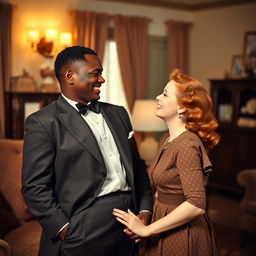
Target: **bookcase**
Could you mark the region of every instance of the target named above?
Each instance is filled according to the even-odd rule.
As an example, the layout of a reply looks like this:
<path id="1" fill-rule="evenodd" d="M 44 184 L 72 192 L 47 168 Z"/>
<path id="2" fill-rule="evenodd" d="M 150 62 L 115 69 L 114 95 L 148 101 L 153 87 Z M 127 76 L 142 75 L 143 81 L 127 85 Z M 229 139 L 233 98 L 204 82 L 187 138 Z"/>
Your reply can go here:
<path id="1" fill-rule="evenodd" d="M 213 165 L 214 171 L 211 176 L 209 183 L 210 187 L 229 193 L 240 195 L 242 194 L 243 190 L 237 183 L 236 179 L 239 172 L 244 169 L 256 168 L 256 79 L 211 79 L 210 82 L 211 95 L 213 100 L 213 110 L 219 123 L 217 131 L 221 137 L 220 144 L 210 151 L 209 155 Z"/>

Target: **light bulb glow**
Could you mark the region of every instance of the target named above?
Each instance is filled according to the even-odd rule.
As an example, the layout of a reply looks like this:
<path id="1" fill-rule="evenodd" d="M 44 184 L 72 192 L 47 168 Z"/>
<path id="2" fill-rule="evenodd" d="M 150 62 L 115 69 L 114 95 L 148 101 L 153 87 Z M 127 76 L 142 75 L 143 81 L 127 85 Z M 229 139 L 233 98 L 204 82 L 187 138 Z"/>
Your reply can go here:
<path id="1" fill-rule="evenodd" d="M 60 34 L 60 44 L 66 47 L 72 45 L 72 34 L 69 32 L 63 32 L 61 33 Z"/>
<path id="2" fill-rule="evenodd" d="M 27 29 L 27 42 L 30 43 L 35 43 L 39 42 L 39 33 L 38 29 Z"/>
<path id="3" fill-rule="evenodd" d="M 52 42 L 56 40 L 58 35 L 58 33 L 56 29 L 47 29 L 45 33 L 45 38 L 46 42 Z"/>

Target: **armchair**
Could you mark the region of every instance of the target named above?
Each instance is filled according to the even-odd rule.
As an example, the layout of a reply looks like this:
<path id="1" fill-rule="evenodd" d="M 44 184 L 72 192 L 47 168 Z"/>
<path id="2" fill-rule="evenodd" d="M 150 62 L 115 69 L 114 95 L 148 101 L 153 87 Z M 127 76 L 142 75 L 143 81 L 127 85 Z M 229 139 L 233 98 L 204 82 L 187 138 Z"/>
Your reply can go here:
<path id="1" fill-rule="evenodd" d="M 5 241 L 1 239 L 0 240 L 0 256 L 11 256 L 11 252 L 9 244 Z"/>
<path id="2" fill-rule="evenodd" d="M 41 232 L 41 225 L 35 220 L 33 216 L 28 210 L 21 193 L 21 174 L 22 154 L 23 140 L 18 140 L 0 139 L 0 203 L 1 207 L 0 214 L 0 256 L 36 256 L 38 253 L 39 243 Z"/>
<path id="3" fill-rule="evenodd" d="M 239 185 L 243 186 L 245 189 L 244 195 L 240 203 L 241 216 L 239 226 L 241 233 L 242 244 L 244 243 L 248 233 L 253 233 L 255 236 L 256 232 L 256 169 L 246 169 L 248 170 L 243 170 L 237 174 L 237 181 Z"/>

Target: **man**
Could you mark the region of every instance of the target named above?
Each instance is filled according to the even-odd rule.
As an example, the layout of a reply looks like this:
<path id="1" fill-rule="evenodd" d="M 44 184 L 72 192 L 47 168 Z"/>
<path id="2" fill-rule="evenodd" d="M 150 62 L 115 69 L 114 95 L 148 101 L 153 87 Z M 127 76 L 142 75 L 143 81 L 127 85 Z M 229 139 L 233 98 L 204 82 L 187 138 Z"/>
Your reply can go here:
<path id="1" fill-rule="evenodd" d="M 129 256 L 134 254 L 134 243 L 132 239 L 139 240 L 135 235 L 128 230 L 124 233 L 124 226 L 119 225 L 112 214 L 112 208 L 133 209 L 145 223 L 149 223 L 151 207 L 151 191 L 144 162 L 139 156 L 128 114 L 124 108 L 106 103 L 99 102 L 101 86 L 105 81 L 102 75 L 102 65 L 95 52 L 88 48 L 75 46 L 67 48 L 58 54 L 55 63 L 55 73 L 60 85 L 62 93 L 56 103 L 52 104 L 28 117 L 25 124 L 22 188 L 25 200 L 29 208 L 42 225 L 43 230 L 39 252 L 41 256 L 55 256 L 59 255 L 68 256 Z"/>

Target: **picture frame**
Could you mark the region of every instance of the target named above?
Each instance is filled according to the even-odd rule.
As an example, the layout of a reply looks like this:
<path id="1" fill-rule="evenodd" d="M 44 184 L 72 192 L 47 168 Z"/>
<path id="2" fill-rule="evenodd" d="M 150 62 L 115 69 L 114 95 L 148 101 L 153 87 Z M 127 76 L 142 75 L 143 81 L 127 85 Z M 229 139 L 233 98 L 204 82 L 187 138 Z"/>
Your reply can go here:
<path id="1" fill-rule="evenodd" d="M 256 69 L 256 31 L 250 31 L 245 33 L 244 41 L 243 58 L 243 63 L 245 68 L 253 70 L 255 67 Z"/>
<path id="2" fill-rule="evenodd" d="M 231 78 L 241 78 L 244 70 L 243 61 L 243 56 L 241 55 L 233 55 L 232 58 L 231 63 L 230 74 Z"/>
<path id="3" fill-rule="evenodd" d="M 222 122 L 230 123 L 232 120 L 233 111 L 232 106 L 231 104 L 220 104 L 218 107 L 218 119 L 221 123 Z"/>

